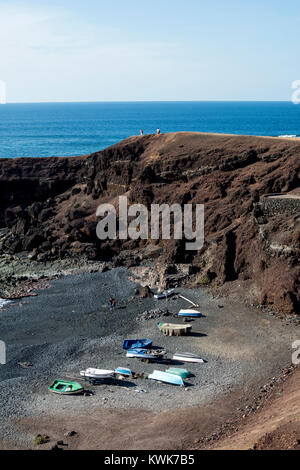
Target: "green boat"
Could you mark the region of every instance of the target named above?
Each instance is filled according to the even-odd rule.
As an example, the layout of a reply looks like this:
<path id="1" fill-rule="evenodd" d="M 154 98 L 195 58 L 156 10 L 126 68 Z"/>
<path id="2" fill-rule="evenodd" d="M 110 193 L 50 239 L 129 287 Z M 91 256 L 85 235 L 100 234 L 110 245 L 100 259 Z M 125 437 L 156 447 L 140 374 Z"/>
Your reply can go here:
<path id="1" fill-rule="evenodd" d="M 170 368 L 165 371 L 170 374 L 177 375 L 184 379 L 184 378 L 188 378 L 192 376 L 194 374 L 191 374 L 188 370 L 179 368 Z"/>
<path id="2" fill-rule="evenodd" d="M 66 395 L 73 395 L 81 393 L 83 390 L 83 386 L 76 382 L 65 381 L 61 380 L 54 380 L 54 381 L 48 388 L 48 390 L 54 393 Z"/>

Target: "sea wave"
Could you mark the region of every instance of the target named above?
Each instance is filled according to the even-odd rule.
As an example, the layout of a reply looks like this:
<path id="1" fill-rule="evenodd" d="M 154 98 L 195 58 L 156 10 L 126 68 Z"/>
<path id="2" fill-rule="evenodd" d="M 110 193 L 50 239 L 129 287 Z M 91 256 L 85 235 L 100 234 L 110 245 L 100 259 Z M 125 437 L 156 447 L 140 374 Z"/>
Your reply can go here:
<path id="1" fill-rule="evenodd" d="M 279 135 L 279 137 L 284 138 L 296 138 L 299 136 L 297 135 Z"/>
<path id="2" fill-rule="evenodd" d="M 0 298 L 0 309 L 3 307 L 5 307 L 3 306 L 7 304 L 11 301 L 4 299 Z"/>

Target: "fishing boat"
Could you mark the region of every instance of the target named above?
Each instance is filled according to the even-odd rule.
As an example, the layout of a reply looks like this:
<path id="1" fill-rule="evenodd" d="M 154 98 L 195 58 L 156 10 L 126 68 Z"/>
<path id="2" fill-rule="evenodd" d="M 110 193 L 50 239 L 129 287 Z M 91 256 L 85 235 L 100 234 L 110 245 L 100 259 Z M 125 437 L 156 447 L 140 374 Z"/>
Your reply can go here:
<path id="1" fill-rule="evenodd" d="M 205 362 L 200 356 L 190 353 L 177 353 L 173 355 L 173 360 L 179 361 L 182 362 L 201 363 L 203 363 Z"/>
<path id="2" fill-rule="evenodd" d="M 183 379 L 179 375 L 169 374 L 170 373 L 155 370 L 153 373 L 148 376 L 148 378 L 154 380 L 167 383 L 174 385 L 178 385 L 183 386 L 184 384 Z"/>
<path id="3" fill-rule="evenodd" d="M 155 360 L 162 359 L 166 353 L 166 351 L 164 350 L 159 349 L 155 350 L 151 350 L 138 348 L 134 349 L 128 350 L 126 356 L 129 358 L 136 358 L 144 360 Z"/>
<path id="4" fill-rule="evenodd" d="M 132 371 L 130 369 L 121 367 L 119 367 L 115 369 L 115 374 L 121 375 L 126 377 L 130 377 L 132 375 Z"/>
<path id="5" fill-rule="evenodd" d="M 175 289 L 168 289 L 170 290 L 166 290 L 160 293 L 155 294 L 154 297 L 155 300 L 165 299 L 174 295 L 175 291 Z"/>
<path id="6" fill-rule="evenodd" d="M 202 313 L 196 310 L 192 309 L 183 309 L 179 311 L 178 316 L 181 317 L 195 318 L 199 318 L 203 316 Z"/>
<path id="7" fill-rule="evenodd" d="M 185 369 L 177 368 L 170 368 L 166 370 L 166 373 L 174 375 L 178 375 L 183 379 L 188 378 L 193 376 L 193 374 L 189 371 Z"/>
<path id="8" fill-rule="evenodd" d="M 65 381 L 61 380 L 54 380 L 54 381 L 48 388 L 49 392 L 65 395 L 72 395 L 79 394 L 83 392 L 83 386 L 76 382 Z"/>
<path id="9" fill-rule="evenodd" d="M 137 349 L 141 348 L 144 349 L 150 348 L 152 345 L 152 340 L 146 339 L 136 339 L 134 340 L 125 340 L 123 343 L 123 349 L 126 350 L 133 349 Z"/>
<path id="10" fill-rule="evenodd" d="M 80 375 L 87 378 L 104 379 L 114 378 L 115 372 L 114 370 L 107 370 L 91 368 L 87 368 L 87 369 L 80 372 Z"/>

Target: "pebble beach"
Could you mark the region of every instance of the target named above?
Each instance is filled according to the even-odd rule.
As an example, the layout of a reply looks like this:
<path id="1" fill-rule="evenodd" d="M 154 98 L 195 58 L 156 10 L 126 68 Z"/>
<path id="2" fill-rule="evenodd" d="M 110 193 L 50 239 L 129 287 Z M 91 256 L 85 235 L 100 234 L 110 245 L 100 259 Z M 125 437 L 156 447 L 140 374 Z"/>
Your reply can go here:
<path id="1" fill-rule="evenodd" d="M 192 322 L 192 334 L 186 337 L 164 337 L 157 327 L 157 319 L 144 320 L 142 313 L 158 307 L 169 311 L 168 322 L 183 323 L 175 314 L 188 304 L 177 295 L 167 300 L 156 301 L 152 298 L 141 299 L 136 293 L 137 285 L 126 268 L 116 268 L 106 272 L 70 275 L 51 281 L 49 287 L 37 292 L 37 296 L 14 301 L 0 310 L 0 324 L 1 338 L 7 344 L 7 364 L 0 366 L 0 397 L 2 405 L 0 411 L 0 439 L 17 441 L 25 448 L 30 447 L 34 436 L 30 433 L 21 431 L 17 424 L 19 420 L 36 419 L 40 417 L 71 416 L 96 410 L 146 410 L 156 413 L 177 409 L 202 406 L 229 395 L 246 384 L 247 388 L 264 383 L 266 378 L 278 374 L 282 368 L 290 364 L 290 346 L 297 336 L 294 326 L 245 306 L 228 300 L 214 297 L 208 289 L 177 289 L 176 294 L 180 293 L 200 305 L 204 316 Z M 114 384 L 91 385 L 83 382 L 79 371 L 88 367 L 111 369 L 128 366 L 132 371 L 149 375 L 154 369 L 165 370 L 172 364 L 172 357 L 175 352 L 189 352 L 201 355 L 205 360 L 205 364 L 181 364 L 176 366 L 187 368 L 195 376 L 186 381 L 186 387 L 176 387 L 141 378 L 118 381 Z M 153 345 L 167 349 L 167 360 L 157 364 L 146 364 L 135 359 L 128 359 L 122 348 L 123 339 L 148 338 L 153 339 Z M 93 391 L 93 395 L 69 397 L 54 395 L 48 392 L 48 386 L 54 378 L 77 381 L 84 384 L 85 388 Z M 114 310 L 109 307 L 109 299 L 112 295 L 117 299 L 117 306 Z"/>

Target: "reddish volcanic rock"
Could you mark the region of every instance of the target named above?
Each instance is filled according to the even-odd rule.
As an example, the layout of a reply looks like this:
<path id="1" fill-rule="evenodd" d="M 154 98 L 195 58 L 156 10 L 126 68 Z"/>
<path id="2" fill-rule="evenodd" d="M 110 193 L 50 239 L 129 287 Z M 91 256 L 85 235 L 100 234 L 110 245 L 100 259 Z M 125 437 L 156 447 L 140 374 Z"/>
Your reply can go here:
<path id="1" fill-rule="evenodd" d="M 193 265 L 201 278 L 206 278 L 209 271 L 209 281 L 220 285 L 228 282 L 252 280 L 255 284 L 261 304 L 273 304 L 285 313 L 300 312 L 299 275 L 300 232 L 299 207 L 297 201 L 289 206 L 277 201 L 265 204 L 262 197 L 267 194 L 294 192 L 294 198 L 300 185 L 300 141 L 269 138 L 188 133 L 179 133 L 156 136 L 133 137 L 105 150 L 85 157 L 30 159 L 0 159 L 0 226 L 10 228 L 2 243 L 2 250 L 10 252 L 25 251 L 44 253 L 47 259 L 80 256 L 92 259 L 107 259 L 126 252 L 125 259 L 132 250 L 142 255 L 153 248 L 162 264 L 188 263 Z M 109 240 L 102 242 L 96 238 L 96 210 L 99 203 L 106 202 L 118 205 L 118 195 L 128 195 L 130 203 L 152 204 L 196 203 L 205 205 L 205 246 L 198 252 L 185 252 L 185 241 L 155 241 Z"/>

